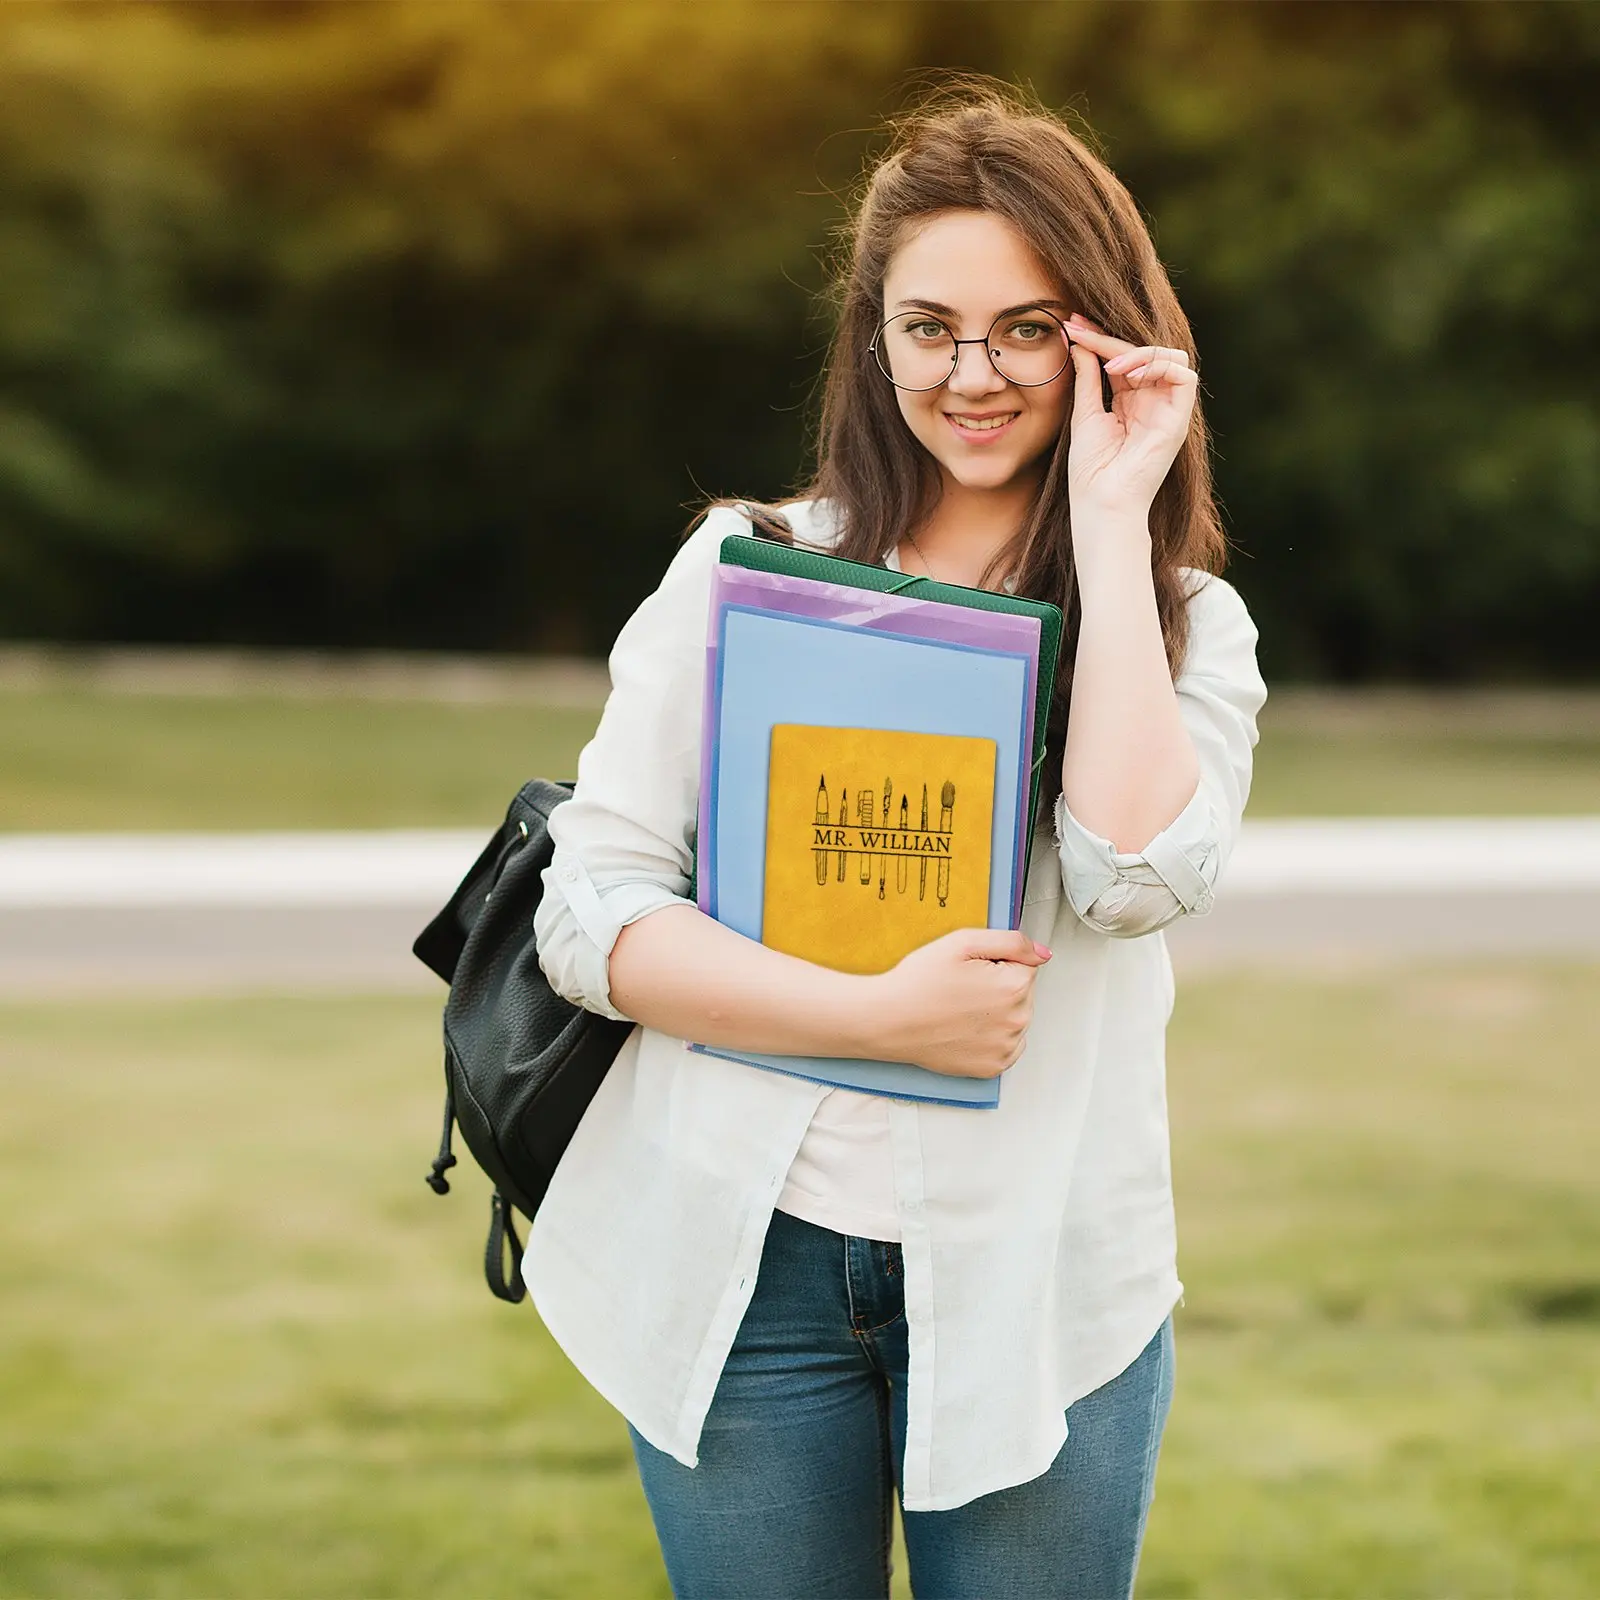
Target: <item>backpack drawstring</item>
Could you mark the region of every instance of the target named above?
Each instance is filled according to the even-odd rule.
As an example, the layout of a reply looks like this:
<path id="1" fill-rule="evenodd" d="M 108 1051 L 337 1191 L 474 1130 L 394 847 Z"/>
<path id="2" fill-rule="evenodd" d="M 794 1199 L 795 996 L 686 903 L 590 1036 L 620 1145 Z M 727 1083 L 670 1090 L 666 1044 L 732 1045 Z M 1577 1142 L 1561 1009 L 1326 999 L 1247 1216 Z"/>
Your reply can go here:
<path id="1" fill-rule="evenodd" d="M 447 1083 L 442 1129 L 438 1153 L 425 1180 L 436 1194 L 443 1195 L 450 1193 L 450 1184 L 443 1174 L 458 1162 L 452 1151 L 452 1134 L 455 1118 L 455 1112 L 452 1087 Z"/>

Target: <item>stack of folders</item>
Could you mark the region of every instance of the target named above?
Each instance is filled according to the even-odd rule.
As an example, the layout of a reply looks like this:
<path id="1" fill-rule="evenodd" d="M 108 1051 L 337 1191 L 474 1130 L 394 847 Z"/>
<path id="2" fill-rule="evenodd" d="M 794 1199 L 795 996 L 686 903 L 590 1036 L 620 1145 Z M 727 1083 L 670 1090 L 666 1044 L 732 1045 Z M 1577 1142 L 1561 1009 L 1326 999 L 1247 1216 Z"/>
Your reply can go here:
<path id="1" fill-rule="evenodd" d="M 837 970 L 863 974 L 886 972 L 913 950 L 958 928 L 1017 928 L 1063 618 L 1055 606 L 926 580 L 750 538 L 732 537 L 722 543 L 710 604 L 696 880 L 699 908 L 746 937 Z M 695 1045 L 702 1052 L 835 1085 L 897 1097 L 984 1108 L 998 1104 L 999 1080 L 956 1078 L 901 1062 L 768 1055 Z"/>

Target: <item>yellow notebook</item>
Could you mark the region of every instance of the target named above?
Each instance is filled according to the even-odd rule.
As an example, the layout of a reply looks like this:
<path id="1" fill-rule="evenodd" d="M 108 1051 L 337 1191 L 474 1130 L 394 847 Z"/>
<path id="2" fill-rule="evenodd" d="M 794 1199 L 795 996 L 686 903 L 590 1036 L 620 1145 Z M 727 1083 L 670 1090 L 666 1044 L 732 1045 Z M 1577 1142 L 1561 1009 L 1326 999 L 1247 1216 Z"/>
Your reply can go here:
<path id="1" fill-rule="evenodd" d="M 953 930 L 987 926 L 996 756 L 995 741 L 971 737 L 787 724 L 773 727 L 769 778 L 762 937 L 766 946 L 845 972 L 868 974 L 886 971 L 911 951 Z"/>

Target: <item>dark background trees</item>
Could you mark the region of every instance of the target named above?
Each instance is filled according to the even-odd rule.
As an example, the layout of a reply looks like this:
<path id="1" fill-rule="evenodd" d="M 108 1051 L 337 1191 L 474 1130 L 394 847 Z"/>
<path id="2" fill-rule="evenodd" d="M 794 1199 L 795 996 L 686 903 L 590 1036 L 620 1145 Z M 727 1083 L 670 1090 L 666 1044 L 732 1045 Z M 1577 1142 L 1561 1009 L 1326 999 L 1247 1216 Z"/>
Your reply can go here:
<path id="1" fill-rule="evenodd" d="M 1600 673 L 1600 126 L 1590 110 L 1600 78 L 1600 7 L 1575 5 L 879 4 L 872 0 L 610 0 L 602 5 L 254 0 L 252 4 L 28 5 L 0 10 L 0 633 L 24 637 L 599 650 L 662 566 L 701 494 L 777 495 L 804 473 L 808 405 L 827 325 L 817 297 L 829 231 L 887 113 L 929 67 L 992 71 L 1084 116 L 1147 211 L 1196 329 L 1240 583 L 1262 622 L 1267 668 L 1280 677 L 1484 679 Z"/>

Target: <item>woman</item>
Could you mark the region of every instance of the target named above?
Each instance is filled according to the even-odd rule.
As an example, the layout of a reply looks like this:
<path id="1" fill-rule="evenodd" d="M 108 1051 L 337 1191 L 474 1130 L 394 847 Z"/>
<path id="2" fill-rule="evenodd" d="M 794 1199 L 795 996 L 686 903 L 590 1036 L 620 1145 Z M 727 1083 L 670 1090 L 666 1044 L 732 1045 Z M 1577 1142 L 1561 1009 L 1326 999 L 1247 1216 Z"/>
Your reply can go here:
<path id="1" fill-rule="evenodd" d="M 1240 823 L 1263 690 L 1246 609 L 1225 582 L 1189 331 L 1133 200 L 1063 123 L 981 90 L 913 116 L 870 177 L 853 225 L 825 391 L 819 470 L 809 492 L 781 513 L 797 541 L 959 584 L 1003 586 L 1065 606 L 1068 629 L 1021 930 L 950 934 L 873 978 L 840 974 L 757 946 L 704 917 L 691 902 L 707 592 L 721 537 L 750 526 L 738 508 L 713 509 L 616 640 L 612 694 L 569 803 L 551 820 L 556 849 L 537 933 L 553 985 L 583 1007 L 640 1022 L 579 1129 L 533 1228 L 524 1272 L 543 1319 L 582 1372 L 626 1417 L 674 1590 L 683 1596 L 860 1596 L 887 1593 L 891 1497 L 900 1490 L 913 1589 L 918 1595 L 1121 1596 L 1131 1589 L 1172 1382 L 1171 1310 L 1178 1299 L 1162 1048 L 1173 990 L 1160 926 L 1207 907 Z M 764 1052 L 894 1058 L 948 1074 L 1007 1075 L 998 1111 L 888 1101 L 687 1052 L 685 1039 Z"/>

